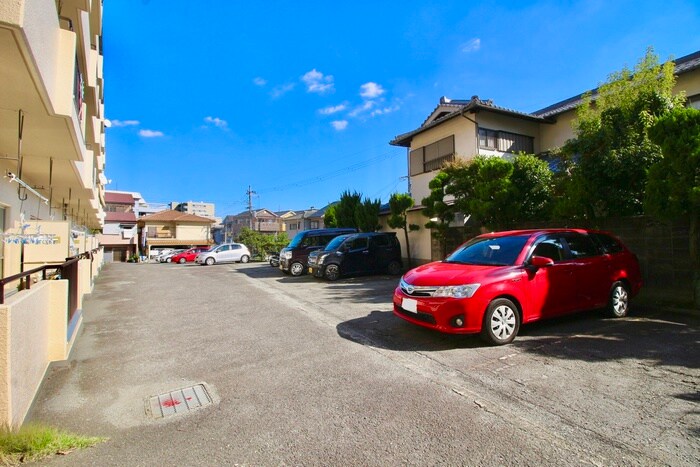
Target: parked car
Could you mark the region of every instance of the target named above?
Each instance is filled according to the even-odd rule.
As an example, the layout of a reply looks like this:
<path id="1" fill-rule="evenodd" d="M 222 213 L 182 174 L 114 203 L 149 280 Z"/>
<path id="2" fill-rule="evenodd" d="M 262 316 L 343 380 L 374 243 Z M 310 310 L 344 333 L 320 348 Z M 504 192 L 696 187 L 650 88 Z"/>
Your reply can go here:
<path id="1" fill-rule="evenodd" d="M 156 260 L 154 261 L 159 261 L 160 257 L 170 253 L 174 250 L 171 248 L 165 248 L 163 249 L 155 250 L 151 250 L 151 259 Z"/>
<path id="2" fill-rule="evenodd" d="M 250 259 L 251 253 L 245 245 L 238 243 L 225 243 L 217 246 L 196 256 L 195 261 L 197 264 L 204 265 L 212 265 L 217 263 L 236 262 L 247 263 Z"/>
<path id="3" fill-rule="evenodd" d="M 331 240 L 339 235 L 352 233 L 356 233 L 358 229 L 350 228 L 330 228 L 326 229 L 315 229 L 302 231 L 296 234 L 285 248 L 280 251 L 280 268 L 284 273 L 299 276 L 305 273 L 307 268 L 308 255 L 313 251 L 324 248 Z"/>
<path id="4" fill-rule="evenodd" d="M 169 252 L 158 257 L 158 261 L 162 263 L 169 263 L 172 261 L 172 257 L 180 253 L 186 251 L 183 249 L 177 249 Z"/>
<path id="5" fill-rule="evenodd" d="M 384 233 L 375 232 L 371 233 L 348 234 L 339 236 L 330 241 L 323 250 L 317 250 L 310 253 L 308 257 L 309 273 L 316 277 L 336 280 L 342 276 L 388 272 L 389 274 L 398 275 L 402 272 L 401 250 L 400 245 L 395 233 Z"/>
<path id="6" fill-rule="evenodd" d="M 622 317 L 628 313 L 629 299 L 639 292 L 642 282 L 638 259 L 616 238 L 606 232 L 568 229 L 537 230 L 499 232 L 479 236 L 463 244 L 443 261 L 434 262 L 412 269 L 402 277 L 393 297 L 393 314 L 414 324 L 447 333 L 461 334 L 478 333 L 488 342 L 496 345 L 507 344 L 515 338 L 522 324 L 584 310 L 606 307 L 612 317 Z"/>
<path id="7" fill-rule="evenodd" d="M 204 246 L 202 247 L 195 247 L 181 252 L 171 257 L 171 261 L 183 264 L 187 262 L 193 262 L 198 254 L 209 250 L 210 247 Z"/>

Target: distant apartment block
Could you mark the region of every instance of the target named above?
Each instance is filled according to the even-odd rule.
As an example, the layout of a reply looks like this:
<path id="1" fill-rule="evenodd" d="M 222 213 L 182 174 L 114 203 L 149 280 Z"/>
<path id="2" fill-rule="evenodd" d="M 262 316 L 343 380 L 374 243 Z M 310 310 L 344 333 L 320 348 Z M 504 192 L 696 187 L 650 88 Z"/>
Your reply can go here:
<path id="1" fill-rule="evenodd" d="M 189 201 L 185 202 L 170 202 L 170 209 L 177 211 L 204 217 L 215 218 L 215 205 L 212 203 L 198 202 Z"/>
<path id="2" fill-rule="evenodd" d="M 106 216 L 102 234 L 98 234 L 99 244 L 105 248 L 105 262 L 124 262 L 131 256 L 137 253 L 138 248 L 137 239 L 137 216 L 135 210 L 136 198 L 130 193 L 105 191 L 105 206 Z"/>

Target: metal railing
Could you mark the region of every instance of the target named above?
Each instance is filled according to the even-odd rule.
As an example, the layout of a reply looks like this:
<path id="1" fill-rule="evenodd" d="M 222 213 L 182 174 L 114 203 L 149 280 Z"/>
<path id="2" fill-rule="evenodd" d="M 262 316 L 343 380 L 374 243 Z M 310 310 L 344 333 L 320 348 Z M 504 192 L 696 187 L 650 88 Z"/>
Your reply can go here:
<path id="1" fill-rule="evenodd" d="M 91 264 L 90 273 L 92 276 L 92 263 L 94 260 L 94 254 L 100 249 L 97 248 L 66 259 L 65 263 L 58 264 L 48 264 L 4 278 L 0 279 L 0 305 L 5 304 L 5 285 L 12 282 L 19 280 L 19 290 L 27 290 L 31 289 L 32 281 L 32 276 L 41 273 L 42 280 L 53 279 L 64 279 L 68 280 L 68 313 L 67 318 L 69 323 L 77 309 L 78 300 L 79 264 L 80 259 L 91 259 Z M 51 270 L 55 271 L 51 277 L 46 273 Z"/>

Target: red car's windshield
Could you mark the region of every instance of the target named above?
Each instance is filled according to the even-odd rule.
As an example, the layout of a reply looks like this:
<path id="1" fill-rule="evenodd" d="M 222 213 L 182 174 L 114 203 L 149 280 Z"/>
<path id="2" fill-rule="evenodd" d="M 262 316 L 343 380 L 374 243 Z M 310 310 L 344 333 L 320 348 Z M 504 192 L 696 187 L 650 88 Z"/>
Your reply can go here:
<path id="1" fill-rule="evenodd" d="M 444 262 L 461 264 L 478 265 L 505 266 L 514 264 L 519 254 L 525 245 L 529 237 L 526 235 L 520 235 L 516 236 L 493 237 L 487 238 L 476 238 L 471 240 L 459 248 L 445 259 Z"/>

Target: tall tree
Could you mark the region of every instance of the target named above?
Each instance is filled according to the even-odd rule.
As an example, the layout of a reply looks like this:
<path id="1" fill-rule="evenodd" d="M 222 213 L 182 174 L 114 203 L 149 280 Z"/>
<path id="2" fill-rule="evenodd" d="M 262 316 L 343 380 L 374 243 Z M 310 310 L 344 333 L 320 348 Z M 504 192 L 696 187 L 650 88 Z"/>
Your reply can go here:
<path id="1" fill-rule="evenodd" d="M 663 158 L 650 168 L 647 186 L 645 208 L 649 213 L 669 218 L 687 216 L 690 220 L 690 251 L 694 272 L 694 299 L 696 307 L 700 308 L 700 110 L 689 108 L 678 108 L 660 118 L 649 130 L 649 135 L 652 141 L 662 148 Z"/>
<path id="2" fill-rule="evenodd" d="M 674 96 L 672 91 L 675 81 L 672 62 L 660 65 L 657 57 L 650 48 L 633 70 L 626 68 L 610 76 L 607 82 L 600 87 L 596 95 L 587 95 L 577 111 L 577 119 L 574 125 L 575 138 L 568 141 L 562 149 L 565 158 L 574 161 L 570 179 L 565 184 L 563 198 L 567 201 L 557 206 L 557 212 L 564 217 L 596 219 L 612 216 L 642 214 L 648 168 L 661 158 L 661 149 L 648 138 L 647 130 L 658 118 L 683 103 L 683 96 Z"/>
<path id="3" fill-rule="evenodd" d="M 355 192 L 351 193 L 346 190 L 341 195 L 339 203 L 336 205 L 335 212 L 337 227 L 349 227 L 358 228 L 356 217 L 356 214 L 362 203 L 362 194 Z"/>
<path id="4" fill-rule="evenodd" d="M 552 173 L 546 162 L 539 159 L 535 155 L 520 154 L 512 160 L 496 157 L 477 156 L 471 161 L 452 163 L 444 169 L 449 175 L 450 181 L 445 191 L 455 197 L 454 203 L 457 209 L 465 214 L 474 216 L 489 229 L 502 229 L 515 227 L 524 221 L 549 219 L 551 197 L 553 188 Z"/>
<path id="5" fill-rule="evenodd" d="M 380 229 L 379 220 L 379 214 L 381 205 L 381 201 L 378 199 L 372 200 L 366 197 L 358 207 L 355 213 L 356 224 L 358 229 L 363 232 L 374 232 Z"/>
<path id="6" fill-rule="evenodd" d="M 338 223 L 336 213 L 336 204 L 334 204 L 329 206 L 326 210 L 324 214 L 324 225 L 329 228 L 338 227 Z"/>
<path id="7" fill-rule="evenodd" d="M 414 205 L 414 199 L 407 193 L 395 193 L 391 195 L 389 202 L 390 210 L 390 216 L 388 220 L 388 225 L 393 228 L 400 229 L 404 231 L 406 249 L 408 265 L 409 269 L 411 266 L 411 259 L 409 237 L 408 232 L 411 231 L 417 230 L 421 227 L 415 224 L 408 224 L 407 213 Z"/>

